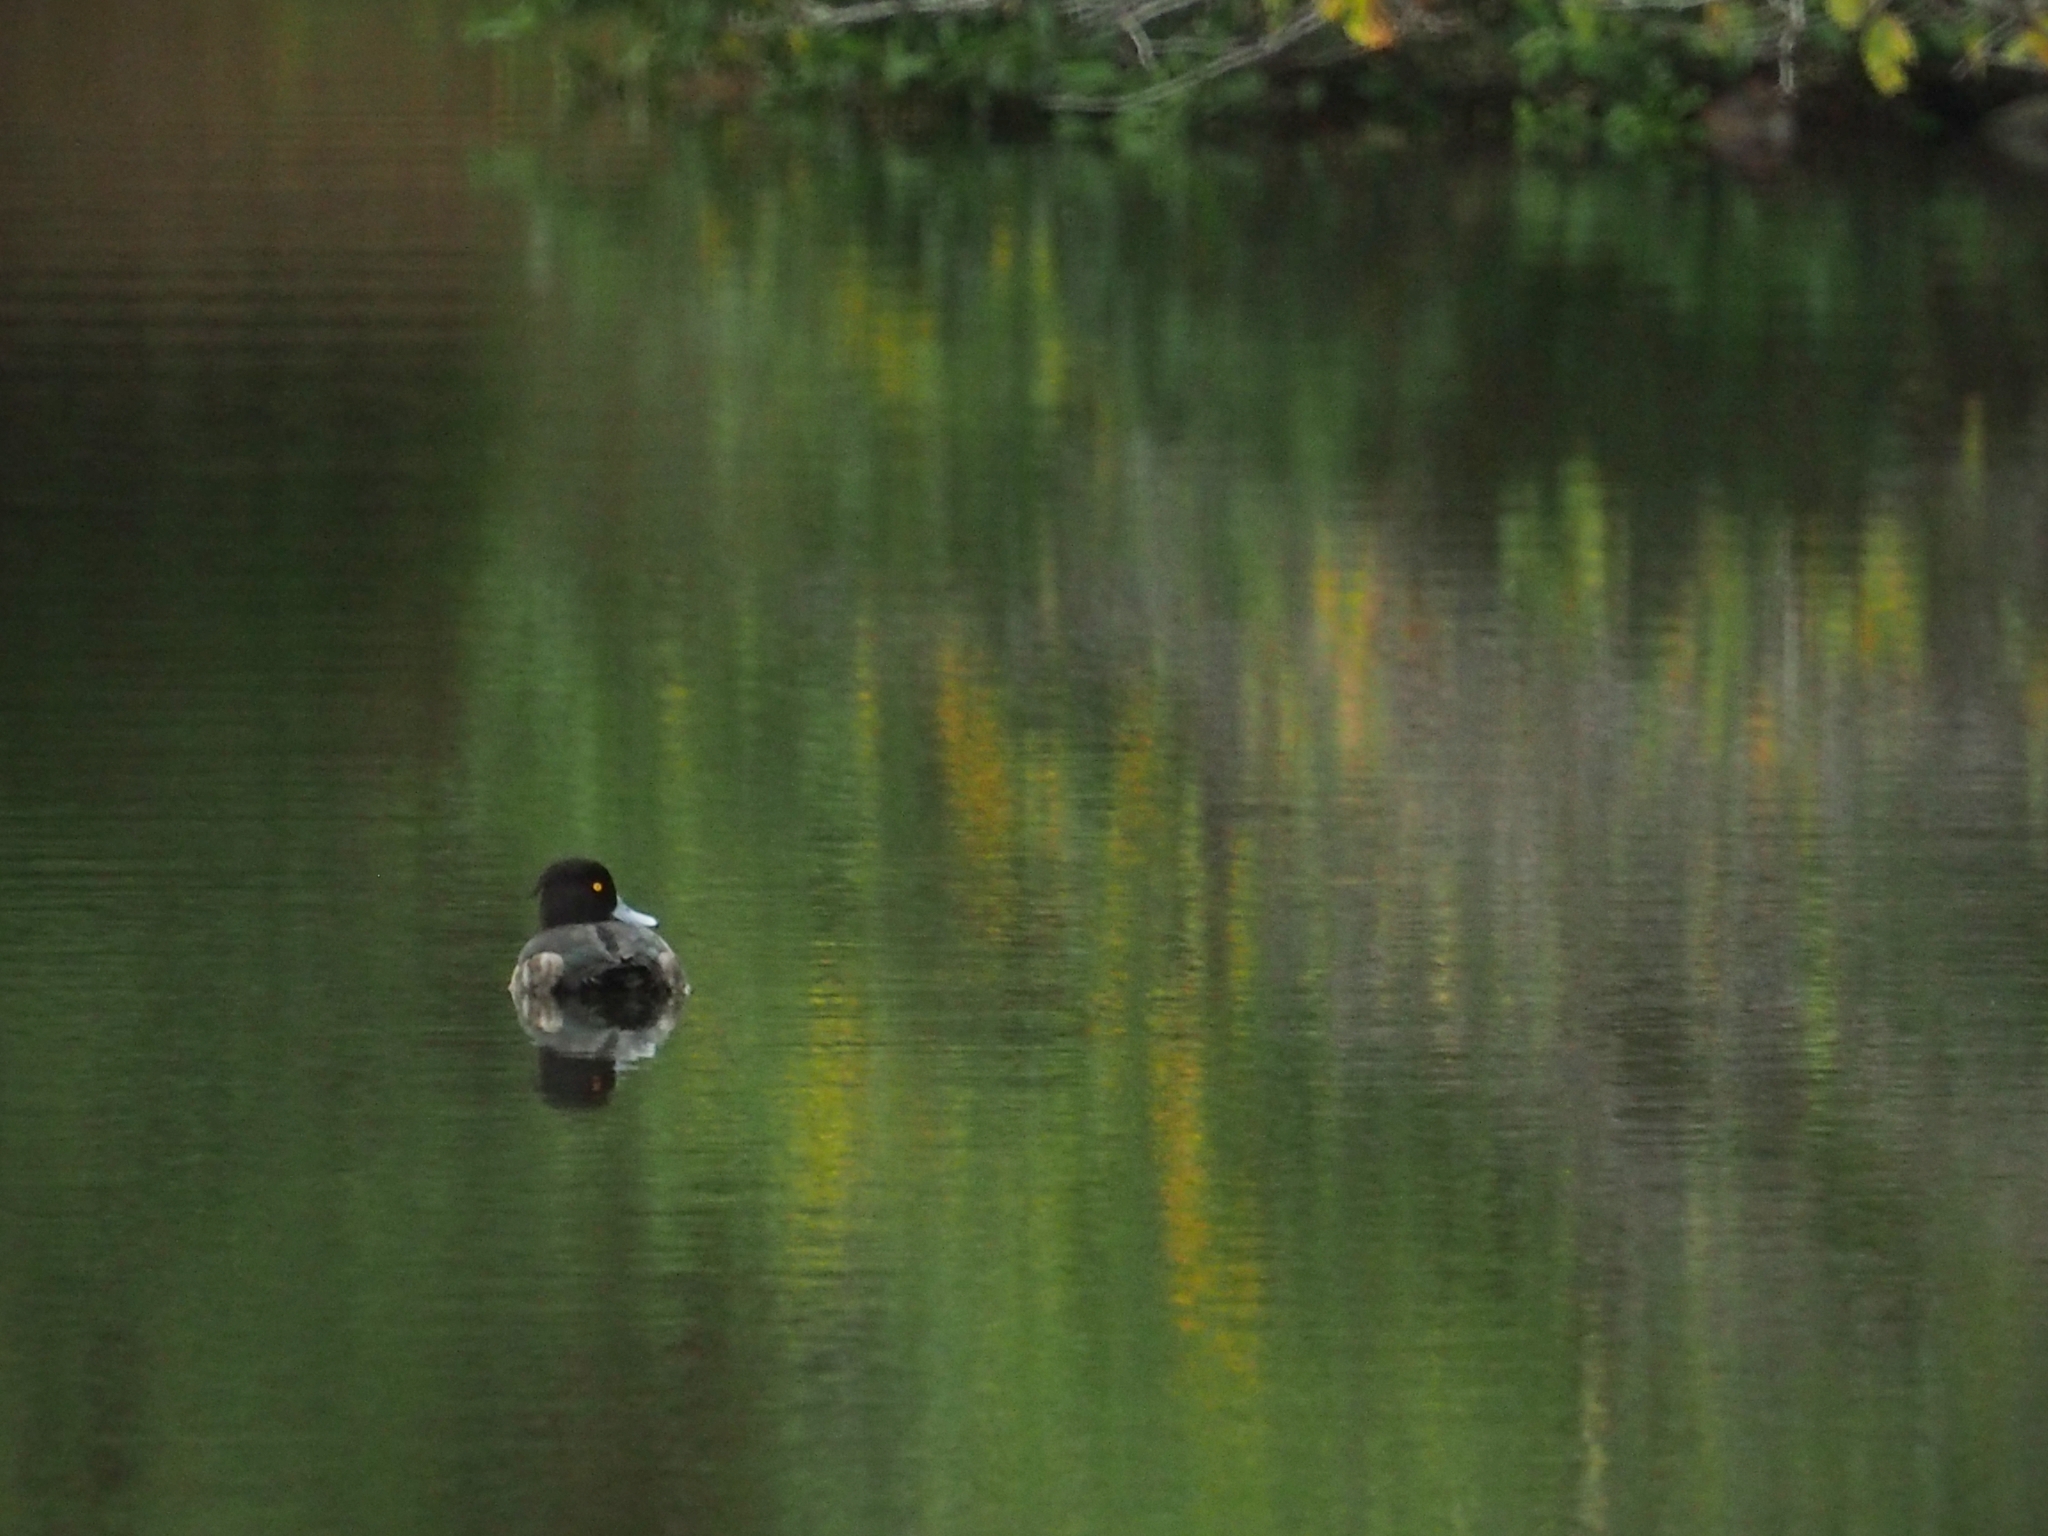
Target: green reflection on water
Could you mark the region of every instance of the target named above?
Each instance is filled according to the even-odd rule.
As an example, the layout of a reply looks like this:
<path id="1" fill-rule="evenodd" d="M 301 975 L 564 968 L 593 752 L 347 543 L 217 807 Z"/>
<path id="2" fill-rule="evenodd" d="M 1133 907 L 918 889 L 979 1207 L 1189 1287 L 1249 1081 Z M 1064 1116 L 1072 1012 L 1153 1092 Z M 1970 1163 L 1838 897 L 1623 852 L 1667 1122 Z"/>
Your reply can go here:
<path id="1" fill-rule="evenodd" d="M 2032 413 L 2039 274 L 1989 258 L 1984 224 L 2035 215 L 1979 198 L 1850 188 L 1805 204 L 1718 184 L 1668 188 L 1460 170 L 1218 176 L 1200 196 L 1081 158 L 820 157 L 685 145 L 624 204 L 543 176 L 527 184 L 561 253 L 535 375 L 595 357 L 644 381 L 587 441 L 622 481 L 594 509 L 546 454 L 517 460 L 542 548 L 637 550 L 580 585 L 587 635 L 617 627 L 645 648 L 629 698 L 670 700 L 666 771 L 648 778 L 705 988 L 696 1026 L 788 1053 L 781 1070 L 748 1085 L 778 1326 L 767 1347 L 797 1442 L 839 1449 L 782 1476 L 798 1524 L 1224 1528 L 1962 1528 L 2034 1504 L 2012 1400 L 2039 1390 L 2032 1328 L 2008 1312 L 1987 1354 L 1937 1323 L 1959 1269 L 2039 1290 L 1991 1207 L 1958 1196 L 2001 1155 L 1949 1119 L 1959 1094 L 2019 1138 L 2039 1091 L 2024 800 L 2037 729 L 2012 658 L 1965 610 L 2038 611 L 2020 502 L 1961 537 L 1952 523 L 1957 430 Z M 2014 338 L 1965 362 L 1932 327 Z M 679 1070 L 645 1085 L 648 1101 L 717 1090 Z M 1958 746 L 1957 710 L 1988 712 L 1987 740 Z M 527 681 L 540 667 L 488 652 L 488 669 Z"/>
<path id="2" fill-rule="evenodd" d="M 357 426 L 345 474 L 295 458 L 296 428 L 254 416 L 43 492 L 69 509 L 157 487 L 165 536 L 204 580 L 139 557 L 99 599 L 93 526 L 33 546 L 47 585 L 12 605 L 6 908 L 25 982 L 0 1048 L 6 1193 L 4 1506 L 30 1529 L 2028 1530 L 2043 1514 L 2039 854 L 2048 667 L 2035 560 L 2041 298 L 2037 210 L 1979 187 L 1848 183 L 1792 198 L 1721 183 L 1571 180 L 1486 167 L 1192 162 L 1173 177 L 1066 154 L 920 155 L 706 136 L 593 162 L 587 145 L 484 165 L 527 247 L 457 350 L 367 354 L 372 395 L 407 381 L 446 412 Z M 700 990 L 674 1040 L 596 1116 L 547 1110 L 501 995 L 533 870 L 570 847 L 601 853 L 678 942 Z M 208 536 L 220 464 L 257 465 L 262 537 Z M 113 976 L 80 977 L 64 938 L 110 924 Z M 136 647 L 68 661 L 56 637 Z M 298 380 L 324 431 L 341 405 Z"/>

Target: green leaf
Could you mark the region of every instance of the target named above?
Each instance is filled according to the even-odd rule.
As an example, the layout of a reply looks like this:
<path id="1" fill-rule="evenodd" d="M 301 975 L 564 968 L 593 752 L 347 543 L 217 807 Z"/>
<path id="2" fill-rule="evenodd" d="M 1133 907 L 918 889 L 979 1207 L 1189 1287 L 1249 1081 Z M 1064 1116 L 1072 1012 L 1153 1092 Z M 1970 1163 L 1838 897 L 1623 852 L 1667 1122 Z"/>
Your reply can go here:
<path id="1" fill-rule="evenodd" d="M 1855 33 L 1863 24 L 1870 12 L 1872 0 L 1827 0 L 1827 12 L 1832 21 L 1846 33 Z"/>
<path id="2" fill-rule="evenodd" d="M 881 66 L 881 73 L 885 87 L 891 91 L 899 91 L 926 75 L 932 67 L 933 57 L 912 47 L 900 45 L 892 36 L 885 45 Z"/>
<path id="3" fill-rule="evenodd" d="M 1121 84 L 1121 72 L 1115 64 L 1102 59 L 1078 59 L 1059 63 L 1054 73 L 1062 89 L 1075 95 L 1108 95 Z"/>
<path id="4" fill-rule="evenodd" d="M 1911 33 L 1895 15 L 1885 14 L 1872 21 L 1864 32 L 1861 51 L 1866 73 L 1878 91 L 1887 97 L 1899 94 L 1905 88 L 1907 67 L 1917 56 L 1917 46 Z"/>
<path id="5" fill-rule="evenodd" d="M 507 11 L 495 15 L 476 17 L 468 22 L 464 30 L 466 39 L 473 43 L 507 43 L 533 34 L 538 28 L 540 18 L 536 7 L 531 4 L 519 4 Z"/>

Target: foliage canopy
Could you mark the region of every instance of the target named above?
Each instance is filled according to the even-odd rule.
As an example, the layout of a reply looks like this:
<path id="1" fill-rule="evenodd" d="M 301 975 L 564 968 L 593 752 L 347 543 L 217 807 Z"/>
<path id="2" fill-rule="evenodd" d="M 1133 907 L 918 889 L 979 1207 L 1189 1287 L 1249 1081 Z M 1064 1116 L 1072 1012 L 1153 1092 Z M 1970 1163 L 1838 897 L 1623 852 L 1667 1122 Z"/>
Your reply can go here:
<path id="1" fill-rule="evenodd" d="M 564 78 L 581 88 L 655 94 L 698 108 L 812 99 L 856 104 L 904 126 L 965 114 L 983 120 L 1054 122 L 1071 132 L 1093 122 L 1119 135 L 1152 133 L 1197 119 L 1369 117 L 1439 123 L 1449 114 L 1510 125 L 1523 147 L 1553 152 L 1657 153 L 1717 129 L 1702 110 L 1743 82 L 1719 126 L 1752 144 L 1766 143 L 1803 89 L 1893 99 L 1923 80 L 2001 81 L 1976 93 L 1980 106 L 2029 88 L 2022 77 L 2048 72 L 2048 0 L 1643 0 L 525 0 L 473 25 L 480 40 L 547 39 Z"/>

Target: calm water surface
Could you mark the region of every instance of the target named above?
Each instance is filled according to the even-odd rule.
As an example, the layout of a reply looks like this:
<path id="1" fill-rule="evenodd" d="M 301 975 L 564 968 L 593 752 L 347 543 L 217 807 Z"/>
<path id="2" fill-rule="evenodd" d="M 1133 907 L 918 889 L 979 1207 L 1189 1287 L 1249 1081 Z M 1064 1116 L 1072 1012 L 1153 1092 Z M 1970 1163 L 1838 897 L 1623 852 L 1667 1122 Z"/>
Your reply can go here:
<path id="1" fill-rule="evenodd" d="M 544 88 L 458 43 L 459 15 L 421 4 L 22 5 L 0 29 L 0 1528 L 10 1532 L 2040 1532 L 2048 1493 L 2048 203 L 1980 165 L 1804 172 L 1777 186 L 1297 151 L 1133 165 L 1074 152 L 883 152 L 820 133 L 550 123 Z M 542 863 L 597 852 L 680 947 L 698 990 L 675 1032 L 628 1071 L 543 1062 L 502 992 Z"/>

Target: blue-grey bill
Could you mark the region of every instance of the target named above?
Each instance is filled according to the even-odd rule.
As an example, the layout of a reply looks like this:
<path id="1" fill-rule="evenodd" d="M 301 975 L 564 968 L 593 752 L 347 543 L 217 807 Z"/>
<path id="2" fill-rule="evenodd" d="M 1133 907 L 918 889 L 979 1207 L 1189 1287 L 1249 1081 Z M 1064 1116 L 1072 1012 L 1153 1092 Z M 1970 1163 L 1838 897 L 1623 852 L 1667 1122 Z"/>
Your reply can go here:
<path id="1" fill-rule="evenodd" d="M 621 900 L 616 902 L 613 915 L 614 919 L 650 928 L 658 927 L 658 918 L 632 908 Z"/>

